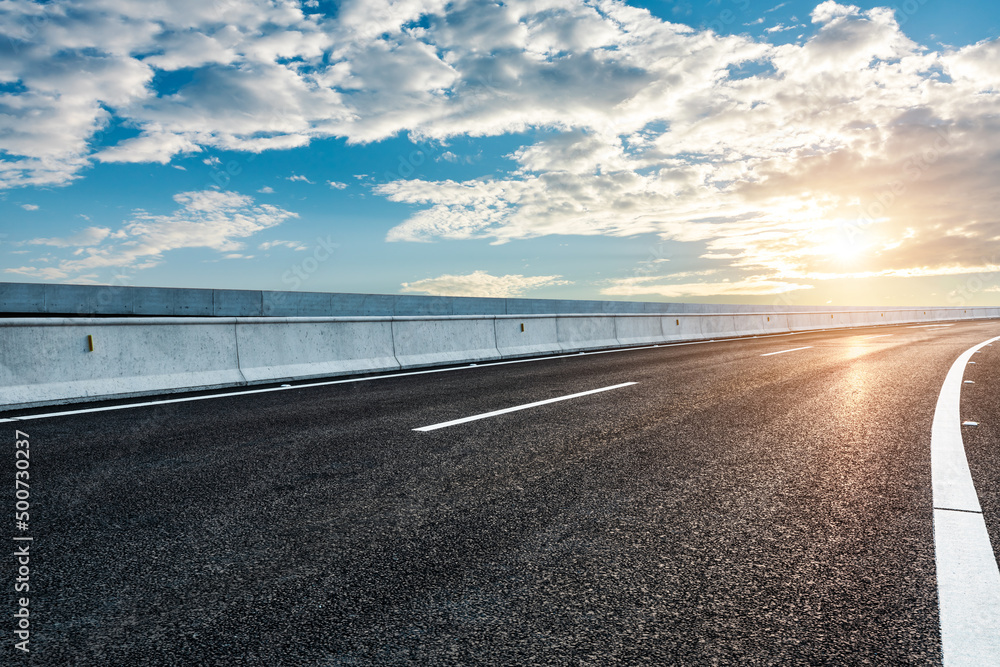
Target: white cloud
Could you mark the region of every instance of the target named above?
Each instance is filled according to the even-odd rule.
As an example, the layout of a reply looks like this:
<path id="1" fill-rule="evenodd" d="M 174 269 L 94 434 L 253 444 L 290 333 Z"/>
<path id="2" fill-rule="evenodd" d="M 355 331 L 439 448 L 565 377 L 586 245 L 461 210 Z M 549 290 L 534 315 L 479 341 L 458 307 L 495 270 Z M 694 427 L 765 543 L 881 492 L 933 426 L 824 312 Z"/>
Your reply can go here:
<path id="1" fill-rule="evenodd" d="M 228 191 L 206 190 L 179 193 L 173 197 L 179 208 L 168 214 L 154 214 L 141 210 L 134 211 L 130 219 L 116 232 L 108 228 L 90 227 L 69 238 L 35 238 L 28 243 L 59 248 L 76 248 L 68 257 L 58 258 L 54 266 L 38 270 L 22 267 L 7 271 L 53 280 L 71 279 L 97 271 L 105 271 L 127 267 L 136 270 L 150 268 L 162 262 L 167 252 L 187 248 L 208 248 L 227 255 L 239 254 L 244 247 L 243 240 L 261 231 L 276 226 L 296 214 L 275 206 L 255 203 L 251 197 Z"/>
<path id="2" fill-rule="evenodd" d="M 294 182 L 303 182 L 311 184 L 313 183 L 307 177 L 300 175 L 293 174 L 293 175 L 286 178 L 286 180 Z"/>
<path id="3" fill-rule="evenodd" d="M 332 189 L 342 190 L 347 188 L 348 184 L 343 182 L 333 181 L 329 181 L 328 184 Z"/>
<path id="4" fill-rule="evenodd" d="M 265 251 L 278 247 L 284 247 L 296 251 L 303 251 L 308 250 L 308 246 L 299 242 L 284 240 L 275 240 L 261 243 L 258 247 L 260 250 Z"/>
<path id="5" fill-rule="evenodd" d="M 24 204 L 20 206 L 25 210 L 28 211 L 35 211 L 39 209 L 39 206 L 34 204 Z"/>
<path id="6" fill-rule="evenodd" d="M 118 57 L 106 52 L 114 43 L 78 50 L 63 47 L 81 38 L 67 31 L 69 8 L 55 5 L 40 6 L 29 3 L 7 3 L 9 12 L 0 29 L 0 81 L 19 82 L 24 92 L 0 94 L 0 152 L 0 189 L 29 184 L 62 184 L 75 177 L 87 163 L 88 144 L 92 136 L 107 125 L 111 118 L 108 108 L 126 105 L 149 95 L 146 87 L 154 72 L 137 59 Z M 103 24 L 115 23 L 118 28 L 128 30 L 121 23 L 107 20 Z"/>
<path id="7" fill-rule="evenodd" d="M 815 8 L 811 14 L 811 18 L 814 23 L 829 23 L 835 19 L 850 16 L 855 16 L 859 14 L 859 7 L 852 5 L 842 5 L 834 0 L 826 0 Z"/>
<path id="8" fill-rule="evenodd" d="M 171 2 L 67 0 L 58 3 L 7 2 L 8 20 L 0 24 L 0 81 L 17 83 L 19 91 L 0 94 L 0 188 L 67 183 L 94 161 L 167 162 L 175 155 L 217 150 L 255 151 L 301 146 L 319 137 L 341 137 L 354 144 L 405 134 L 417 140 L 489 136 L 540 129 L 537 141 L 512 151 L 513 171 L 465 181 L 396 181 L 376 186 L 376 193 L 421 209 L 386 235 L 400 241 L 483 238 L 499 243 L 550 234 L 629 235 L 648 233 L 691 244 L 743 273 L 734 283 L 763 275 L 778 284 L 849 274 L 947 273 L 955 268 L 987 265 L 981 254 L 999 237 L 1000 104 L 1000 39 L 936 53 L 909 40 L 892 11 L 823 1 L 811 12 L 810 33 L 802 43 L 775 45 L 738 35 L 720 35 L 666 22 L 620 1 L 532 0 L 486 3 L 469 0 L 344 0 L 334 16 L 303 12 L 301 2 Z M 138 133 L 101 150 L 94 136 L 114 122 Z M 850 236 L 866 266 L 850 266 L 836 236 Z"/>
<path id="9" fill-rule="evenodd" d="M 594 126 L 605 123 L 616 107 L 658 80 L 648 66 L 656 61 L 683 78 L 695 74 L 676 53 L 691 49 L 695 71 L 702 56 L 718 59 L 744 58 L 745 40 L 688 38 L 689 29 L 658 22 L 645 13 L 612 0 L 596 7 L 569 0 L 539 5 L 525 0 L 496 5 L 464 0 L 445 2 L 349 0 L 340 6 L 335 18 L 303 13 L 293 2 L 157 3 L 127 1 L 114 4 L 68 0 L 57 5 L 12 4 L 7 35 L 15 46 L 0 70 L 0 80 L 20 81 L 26 91 L 9 96 L 11 122 L 22 128 L 4 137 L 0 146 L 15 158 L 0 165 L 0 188 L 26 183 L 66 182 L 92 159 L 117 162 L 167 162 L 172 155 L 214 148 L 256 151 L 305 145 L 314 137 L 341 136 L 352 142 L 373 141 L 403 132 L 432 137 L 497 134 L 528 127 Z M 112 120 L 112 113 L 141 134 L 90 154 L 92 137 Z M 189 70 L 192 75 L 174 88 L 150 88 L 156 73 Z M 19 22 L 43 27 L 28 36 L 16 30 Z M 412 23 L 424 16 L 431 28 L 415 28 Z"/>
<path id="10" fill-rule="evenodd" d="M 94 227 L 89 227 L 68 238 L 38 238 L 30 240 L 26 243 L 38 245 L 46 245 L 58 247 L 87 247 L 97 245 L 108 237 L 112 231 L 108 228 Z"/>
<path id="11" fill-rule="evenodd" d="M 168 161 L 173 153 L 198 151 L 205 146 L 239 145 L 240 122 L 230 123 L 235 132 L 225 130 L 230 114 L 206 112 L 182 92 L 160 96 L 150 88 L 155 72 L 186 68 L 207 70 L 197 81 L 212 84 L 210 68 L 265 67 L 278 59 L 320 56 L 331 37 L 290 2 L 200 3 L 194 0 L 160 3 L 127 0 L 116 3 L 69 0 L 59 3 L 7 2 L 0 30 L 0 82 L 18 82 L 22 92 L 0 94 L 0 151 L 0 188 L 67 183 L 89 163 L 94 135 L 111 122 L 113 113 L 142 132 L 139 136 L 97 152 L 97 160 L 123 162 Z M 253 133 L 284 129 L 268 126 L 277 115 L 263 116 L 258 108 L 233 112 L 261 119 Z M 258 146 L 302 144 L 286 137 L 259 137 Z M 223 85 L 220 96 L 233 91 Z M 316 99 L 329 99 L 319 91 Z M 159 110 L 170 110 L 169 118 Z M 202 114 L 197 122 L 191 114 Z"/>
<path id="12" fill-rule="evenodd" d="M 269 186 L 265 186 L 257 190 L 258 193 L 263 194 L 273 194 L 275 190 L 271 187 Z"/>
<path id="13" fill-rule="evenodd" d="M 999 41 L 982 43 L 951 54 L 928 53 L 905 37 L 889 10 L 860 10 L 827 1 L 813 13 L 819 29 L 806 43 L 768 47 L 760 59 L 775 71 L 732 80 L 715 68 L 708 87 L 678 85 L 656 98 L 653 85 L 617 108 L 602 128 L 565 131 L 513 153 L 521 169 L 505 176 L 464 181 L 395 181 L 376 187 L 376 193 L 421 209 L 388 233 L 388 241 L 489 238 L 498 243 L 548 234 L 627 235 L 646 233 L 706 246 L 705 258 L 721 259 L 743 273 L 731 283 L 688 287 L 691 294 L 730 293 L 739 288 L 767 294 L 841 276 L 948 275 L 959 268 L 989 265 L 982 251 L 1000 235 L 1000 196 L 987 183 L 1000 177 L 1000 145 L 992 64 Z M 648 126 L 654 106 L 669 125 L 666 131 Z M 676 285 L 648 293 L 680 295 Z M 955 79 L 951 84 L 936 73 L 943 69 Z M 631 126 L 633 108 L 640 128 Z M 724 57 L 710 67 L 725 67 Z"/>
<path id="14" fill-rule="evenodd" d="M 517 297 L 528 291 L 544 287 L 572 284 L 560 276 L 535 276 L 513 275 L 495 276 L 479 269 L 468 275 L 445 275 L 402 284 L 401 292 L 453 296 L 506 297 Z"/>
<path id="15" fill-rule="evenodd" d="M 178 153 L 198 152 L 202 149 L 192 140 L 184 136 L 170 133 L 153 132 L 146 133 L 97 152 L 94 157 L 101 162 L 116 163 L 144 163 L 155 162 L 166 165 Z M 203 161 L 207 164 L 217 164 L 218 158 Z"/>
<path id="16" fill-rule="evenodd" d="M 4 269 L 5 273 L 17 274 L 48 281 L 56 281 L 65 279 L 67 275 L 63 270 L 53 267 L 22 266 L 20 267 L 13 267 Z"/>
<path id="17" fill-rule="evenodd" d="M 984 41 L 961 49 L 943 56 L 942 61 L 949 75 L 956 79 L 963 88 L 970 89 L 977 89 L 977 92 L 989 91 L 995 94 L 1000 92 L 1000 72 L 995 65 L 1000 59 L 1000 39 L 989 41 Z"/>

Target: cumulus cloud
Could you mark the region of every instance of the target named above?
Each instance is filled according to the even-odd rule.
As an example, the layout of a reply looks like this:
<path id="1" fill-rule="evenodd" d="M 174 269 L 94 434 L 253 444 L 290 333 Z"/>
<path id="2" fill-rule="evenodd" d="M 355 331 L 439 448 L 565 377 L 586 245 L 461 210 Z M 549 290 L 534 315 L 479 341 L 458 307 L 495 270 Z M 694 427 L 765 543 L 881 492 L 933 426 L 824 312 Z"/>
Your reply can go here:
<path id="1" fill-rule="evenodd" d="M 187 137 L 171 133 L 159 132 L 148 132 L 134 138 L 125 140 L 114 146 L 98 151 L 94 156 L 98 161 L 112 163 L 149 163 L 154 162 L 166 165 L 177 153 L 197 152 L 201 150 L 200 146 Z M 218 157 L 203 161 L 207 164 L 218 164 Z"/>
<path id="2" fill-rule="evenodd" d="M 56 267 L 44 267 L 26 265 L 26 266 L 6 268 L 5 273 L 17 274 L 46 281 L 56 281 L 65 279 L 67 276 L 66 272 Z"/>
<path id="3" fill-rule="evenodd" d="M 743 39 L 691 38 L 689 29 L 656 21 L 647 13 L 613 1 L 594 6 L 571 0 L 542 4 L 519 0 L 501 5 L 473 0 L 422 2 L 346 0 L 333 16 L 306 12 L 295 2 L 196 3 L 192 0 L 173 3 L 119 2 L 112 7 L 79 0 L 57 3 L 8 2 L 9 17 L 1 27 L 0 81 L 17 82 L 21 91 L 3 95 L 9 132 L 1 135 L 0 187 L 70 181 L 93 159 L 112 162 L 168 162 L 173 155 L 215 148 L 256 151 L 301 146 L 318 137 L 339 136 L 354 142 L 376 141 L 403 132 L 422 137 L 498 134 L 533 127 L 595 126 L 604 124 L 617 106 L 664 82 L 649 65 L 658 62 L 673 72 L 671 87 L 707 72 L 704 61 L 737 62 L 763 51 Z M 139 135 L 94 151 L 94 135 L 114 123 L 139 129 Z M 162 74 L 185 72 L 177 82 Z"/>
<path id="4" fill-rule="evenodd" d="M 76 178 L 92 159 L 119 162 L 167 162 L 174 153 L 199 151 L 205 146 L 239 146 L 253 139 L 257 147 L 300 145 L 305 139 L 270 135 L 292 131 L 302 122 L 298 113 L 282 120 L 283 98 L 267 98 L 271 93 L 293 96 L 307 87 L 289 68 L 276 65 L 278 59 L 319 57 L 332 38 L 291 2 L 201 3 L 189 0 L 167 3 L 128 1 L 112 4 L 82 0 L 43 4 L 22 0 L 6 3 L 0 25 L 0 83 L 17 83 L 17 90 L 0 94 L 0 189 L 29 184 L 62 184 Z M 92 143 L 96 133 L 121 120 L 141 130 L 140 135 L 95 152 Z M 155 74 L 184 68 L 200 72 L 185 89 L 159 94 L 153 85 Z M 254 97 L 253 77 L 245 71 L 255 65 L 272 76 L 255 105 L 239 109 L 239 95 L 246 87 Z M 193 97 L 199 90 L 211 93 L 202 102 Z M 318 105 L 330 98 L 317 92 Z M 263 106 L 270 106 L 270 114 L 261 115 Z"/>
<path id="5" fill-rule="evenodd" d="M 387 233 L 387 240 L 487 239 L 496 243 L 554 234 L 617 235 L 652 234 L 705 247 L 704 262 L 722 262 L 741 273 L 732 282 L 762 289 L 813 282 L 840 275 L 939 275 L 994 262 L 982 252 L 1000 237 L 1000 116 L 1000 39 L 934 52 L 908 39 L 890 8 L 864 9 L 830 0 L 815 5 L 805 39 L 778 46 L 743 35 L 725 36 L 664 21 L 618 0 L 402 1 L 346 0 L 329 16 L 312 3 L 280 2 L 97 2 L 70 0 L 58 3 L 9 2 L 0 32 L 0 140 L 0 188 L 67 183 L 93 162 L 168 162 L 175 155 L 218 149 L 256 152 L 300 146 L 326 136 L 361 144 L 399 135 L 434 140 L 527 132 L 533 139 L 510 153 L 516 168 L 489 178 L 436 181 L 401 179 L 375 185 L 376 193 L 418 210 Z M 100 148 L 97 133 L 116 126 L 132 128 L 134 136 Z"/>
<path id="6" fill-rule="evenodd" d="M 86 247 L 93 246 L 98 244 L 109 236 L 111 232 L 110 228 L 93 227 L 89 227 L 72 236 L 64 238 L 38 238 L 29 240 L 28 244 L 46 245 L 58 247 Z"/>
<path id="7" fill-rule="evenodd" d="M 162 262 L 166 253 L 185 248 L 208 248 L 229 256 L 242 255 L 244 240 L 263 230 L 275 227 L 296 214 L 275 206 L 255 203 L 251 197 L 230 191 L 205 190 L 179 193 L 173 197 L 179 208 L 168 214 L 155 214 L 142 210 L 133 211 L 131 218 L 117 231 L 101 227 L 90 227 L 70 237 L 32 239 L 27 243 L 58 248 L 75 248 L 68 257 L 43 258 L 54 262 L 52 266 L 11 268 L 7 272 L 54 280 L 74 279 L 94 272 L 127 267 L 138 270 L 152 267 Z"/>
<path id="8" fill-rule="evenodd" d="M 35 211 L 39 209 L 39 206 L 34 204 L 24 204 L 20 206 L 25 210 L 28 211 Z"/>
<path id="9" fill-rule="evenodd" d="M 812 21 L 816 23 L 828 23 L 833 20 L 839 18 L 858 15 L 860 10 L 857 6 L 851 5 L 842 5 L 834 0 L 826 0 L 815 8 L 811 14 Z"/>
<path id="10" fill-rule="evenodd" d="M 495 276 L 478 269 L 469 275 L 443 275 L 402 284 L 401 291 L 407 293 L 420 293 L 432 295 L 451 296 L 514 297 L 519 296 L 528 291 L 543 287 L 572 284 L 558 275 L 546 276 L 535 276 L 513 275 Z"/>
<path id="11" fill-rule="evenodd" d="M 930 53 L 904 36 L 890 9 L 868 10 L 825 1 L 812 13 L 819 30 L 804 43 L 768 47 L 756 59 L 769 67 L 757 75 L 733 79 L 722 73 L 726 58 L 709 63 L 708 87 L 678 85 L 660 98 L 653 97 L 654 83 L 618 107 L 619 115 L 599 127 L 571 129 L 512 153 L 521 168 L 507 176 L 463 181 L 394 181 L 376 187 L 388 199 L 418 206 L 419 210 L 388 233 L 388 241 L 486 238 L 498 243 L 548 234 L 627 235 L 658 232 L 663 238 L 706 245 L 705 259 L 722 260 L 743 273 L 734 283 L 684 287 L 627 286 L 666 296 L 777 292 L 839 277 L 942 275 L 982 270 L 998 261 L 983 252 L 1000 234 L 1000 196 L 987 183 L 1000 177 L 996 69 L 991 67 L 1000 39 L 942 54 Z M 629 123 L 632 106 L 638 111 L 656 108 L 668 126 L 659 129 L 639 114 L 638 130 Z"/>
<path id="12" fill-rule="evenodd" d="M 275 240 L 261 243 L 258 247 L 261 250 L 266 251 L 274 248 L 283 247 L 296 251 L 303 251 L 308 250 L 308 246 L 299 242 L 284 240 Z"/>
<path id="13" fill-rule="evenodd" d="M 329 181 L 328 184 L 332 189 L 341 190 L 345 189 L 349 186 L 347 183 L 335 181 Z"/>

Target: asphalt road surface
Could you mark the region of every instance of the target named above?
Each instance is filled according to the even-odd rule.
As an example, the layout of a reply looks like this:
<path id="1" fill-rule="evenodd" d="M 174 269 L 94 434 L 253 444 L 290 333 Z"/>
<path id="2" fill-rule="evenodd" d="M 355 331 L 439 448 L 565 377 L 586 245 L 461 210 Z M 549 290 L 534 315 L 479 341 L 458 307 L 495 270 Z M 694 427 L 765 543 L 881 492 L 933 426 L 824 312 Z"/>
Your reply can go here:
<path id="1" fill-rule="evenodd" d="M 14 649 L 17 563 L 6 563 L 3 664 L 576 665 L 932 665 L 941 663 L 930 465 L 931 422 L 944 377 L 961 352 L 1000 333 L 1000 321 L 901 326 L 709 342 L 491 365 L 1 423 L 10 445 L 0 467 L 13 515 L 16 428 L 30 440 L 30 528 L 10 534 L 30 537 L 30 655 Z M 1000 550 L 1000 341 L 976 354 L 962 391 L 962 416 L 980 424 L 964 431 L 969 460 L 994 548 Z M 616 388 L 425 431 L 414 429 L 608 387 Z"/>

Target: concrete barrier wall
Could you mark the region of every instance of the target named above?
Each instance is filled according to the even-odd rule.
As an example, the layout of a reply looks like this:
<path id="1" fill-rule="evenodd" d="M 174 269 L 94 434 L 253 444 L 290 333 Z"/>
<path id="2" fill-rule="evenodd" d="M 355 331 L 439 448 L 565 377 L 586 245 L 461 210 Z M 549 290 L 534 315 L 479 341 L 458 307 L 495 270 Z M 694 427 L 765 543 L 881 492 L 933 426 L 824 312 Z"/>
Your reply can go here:
<path id="1" fill-rule="evenodd" d="M 862 310 L 845 309 L 787 313 L 569 314 L 412 317 L 338 317 L 58 318 L 11 318 L 0 321 L 0 409 L 324 377 L 331 377 L 454 364 L 652 344 L 852 327 L 1000 317 L 1000 308 L 932 309 Z M 212 302 L 214 309 L 242 308 L 243 295 Z M 89 351 L 88 336 L 93 337 L 94 351 Z M 313 308 L 303 300 L 297 307 Z"/>
<path id="2" fill-rule="evenodd" d="M 568 315 L 557 318 L 557 339 L 563 352 L 571 352 L 599 348 L 611 348 L 619 346 L 615 331 L 615 317 Z"/>
<path id="3" fill-rule="evenodd" d="M 659 343 L 664 341 L 664 336 L 661 316 L 639 316 L 633 317 L 619 316 L 614 318 L 614 328 L 618 344 L 624 346 L 651 344 Z"/>
<path id="4" fill-rule="evenodd" d="M 646 314 L 756 314 L 813 312 L 832 309 L 816 306 L 673 303 L 657 302 L 463 297 L 251 290 L 227 290 L 143 287 L 112 285 L 73 285 L 0 282 L 0 314 L 68 316 L 259 317 L 413 317 L 459 315 Z M 868 307 L 844 307 L 835 309 L 845 313 L 876 310 Z M 927 310 L 905 307 L 879 310 L 885 312 Z"/>
<path id="5" fill-rule="evenodd" d="M 395 353 L 401 369 L 444 364 L 498 360 L 501 356 L 497 348 L 493 317 L 484 316 L 460 317 L 455 316 L 442 318 L 396 318 L 391 321 Z"/>
<path id="6" fill-rule="evenodd" d="M 239 366 L 247 382 L 251 383 L 397 370 L 401 367 L 394 352 L 392 325 L 391 321 L 353 320 L 348 319 L 337 321 L 333 327 L 328 319 L 292 319 L 259 318 L 238 320 L 236 327 L 236 342 L 239 355 Z"/>
<path id="7" fill-rule="evenodd" d="M 129 396 L 175 391 L 181 388 L 193 390 L 239 385 L 247 382 L 239 369 L 234 320 L 195 318 L 181 321 L 57 319 L 13 320 L 0 323 L 0 406 L 48 404 L 118 396 Z M 88 336 L 92 336 L 95 350 L 89 351 Z"/>
<path id="8" fill-rule="evenodd" d="M 687 315 L 679 313 L 675 315 L 661 318 L 661 327 L 664 333 L 665 341 L 680 341 L 697 340 L 702 338 L 702 317 L 695 315 Z"/>
<path id="9" fill-rule="evenodd" d="M 556 316 L 505 316 L 495 318 L 494 322 L 497 348 L 502 357 L 507 358 L 550 354 L 562 351 L 557 336 Z"/>
<path id="10" fill-rule="evenodd" d="M 739 335 L 746 336 L 758 335 L 775 331 L 765 326 L 765 316 L 759 314 L 743 313 L 733 316 L 734 321 L 733 323 L 734 329 Z"/>
<path id="11" fill-rule="evenodd" d="M 701 332 L 704 338 L 709 338 L 724 337 L 729 332 L 735 331 L 735 315 L 716 314 L 709 316 L 704 316 L 701 318 Z"/>

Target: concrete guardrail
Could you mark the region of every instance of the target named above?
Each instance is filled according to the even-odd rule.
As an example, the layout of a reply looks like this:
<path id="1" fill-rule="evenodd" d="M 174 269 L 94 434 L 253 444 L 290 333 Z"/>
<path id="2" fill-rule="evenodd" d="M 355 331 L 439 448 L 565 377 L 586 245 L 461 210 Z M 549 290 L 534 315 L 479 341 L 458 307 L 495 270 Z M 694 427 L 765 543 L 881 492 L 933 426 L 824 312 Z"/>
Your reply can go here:
<path id="1" fill-rule="evenodd" d="M 554 314 L 399 317 L 364 317 L 14 318 L 0 320 L 0 410 L 114 398 L 392 371 L 396 370 L 652 344 L 852 327 L 1000 317 L 1000 308 L 941 308 L 894 310 L 833 310 L 806 312 L 763 312 L 647 314 Z"/>

